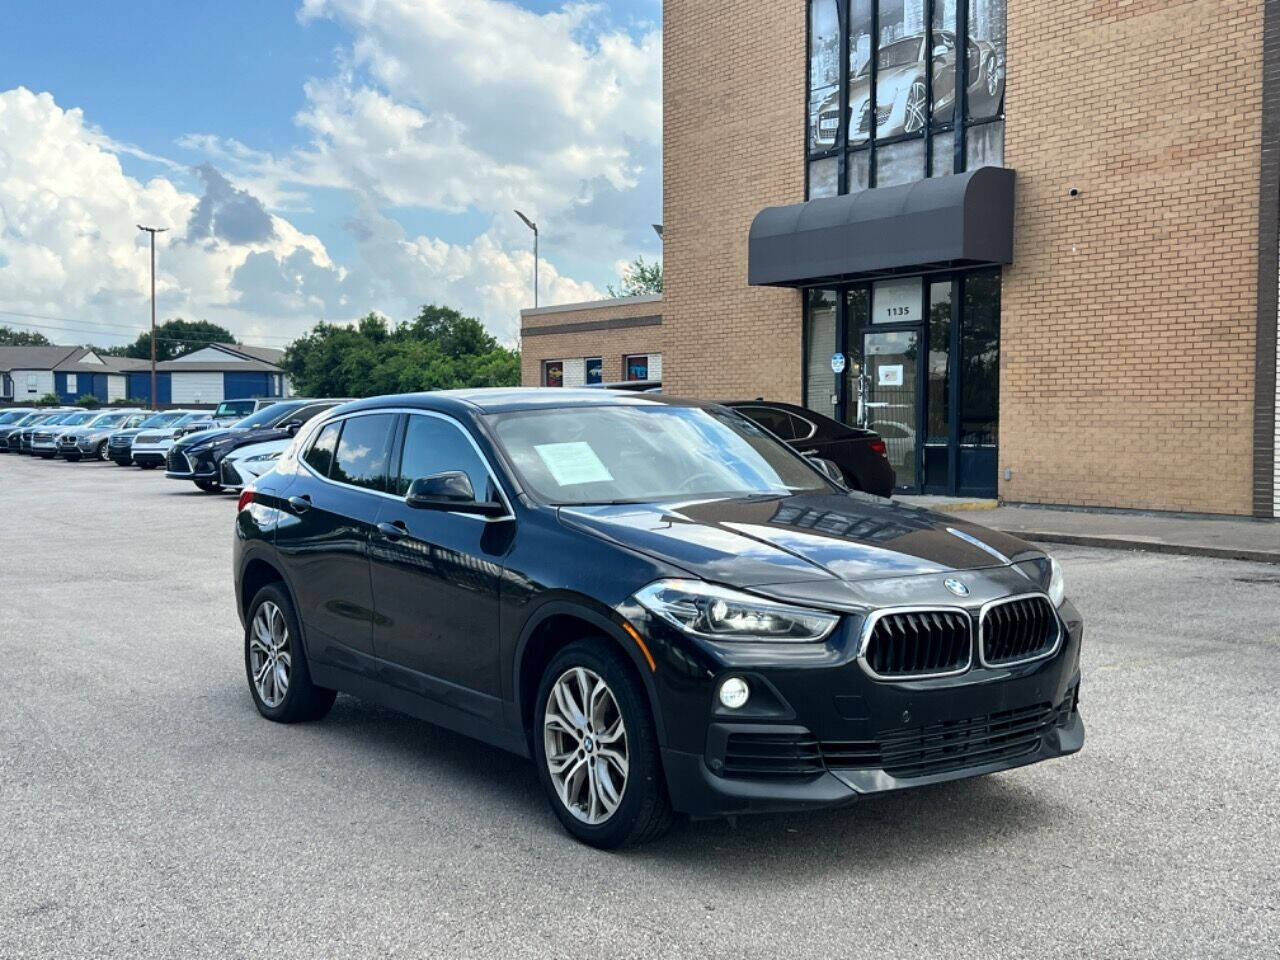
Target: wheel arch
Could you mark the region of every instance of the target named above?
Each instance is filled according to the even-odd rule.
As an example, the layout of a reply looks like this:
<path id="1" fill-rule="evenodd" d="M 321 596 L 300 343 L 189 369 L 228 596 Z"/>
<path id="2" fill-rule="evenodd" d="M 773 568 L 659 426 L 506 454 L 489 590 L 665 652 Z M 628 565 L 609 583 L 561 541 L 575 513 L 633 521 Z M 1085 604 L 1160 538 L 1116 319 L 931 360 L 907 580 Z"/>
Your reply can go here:
<path id="1" fill-rule="evenodd" d="M 600 636 L 612 642 L 641 684 L 649 704 L 659 744 L 665 745 L 667 741 L 662 711 L 657 700 L 656 686 L 647 655 L 623 627 L 617 615 L 581 600 L 562 599 L 543 604 L 525 623 L 516 646 L 511 689 L 518 722 L 527 740 L 532 734 L 532 708 L 544 669 L 558 651 L 576 640 Z"/>

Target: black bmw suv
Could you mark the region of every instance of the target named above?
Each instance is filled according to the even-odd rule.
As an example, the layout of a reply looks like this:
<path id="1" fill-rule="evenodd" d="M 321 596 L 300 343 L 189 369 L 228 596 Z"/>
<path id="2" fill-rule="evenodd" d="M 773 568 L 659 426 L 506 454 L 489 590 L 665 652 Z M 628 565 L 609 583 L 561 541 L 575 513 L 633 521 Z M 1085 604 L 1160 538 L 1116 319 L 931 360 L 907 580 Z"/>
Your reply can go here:
<path id="1" fill-rule="evenodd" d="M 613 847 L 657 837 L 677 812 L 702 816 L 841 805 L 867 794 L 994 772 L 1079 751 L 1085 738 L 1078 702 L 1082 617 L 1067 599 L 1057 563 L 1028 543 L 974 525 L 839 487 L 797 453 L 732 409 L 649 395 L 566 389 L 495 389 L 380 397 L 341 405 L 307 423 L 275 468 L 241 493 L 235 526 L 234 572 L 248 684 L 257 709 L 270 720 L 293 722 L 321 718 L 341 691 L 368 698 L 532 758 L 554 811 L 570 833 L 592 846 Z"/>

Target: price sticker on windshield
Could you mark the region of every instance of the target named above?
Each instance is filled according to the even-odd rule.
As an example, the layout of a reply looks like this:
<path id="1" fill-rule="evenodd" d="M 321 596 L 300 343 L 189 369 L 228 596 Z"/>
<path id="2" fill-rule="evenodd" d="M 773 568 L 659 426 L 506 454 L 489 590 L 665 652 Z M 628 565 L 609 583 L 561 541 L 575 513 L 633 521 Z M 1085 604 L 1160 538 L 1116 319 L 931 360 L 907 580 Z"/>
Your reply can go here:
<path id="1" fill-rule="evenodd" d="M 601 482 L 610 482 L 614 479 L 589 443 L 583 442 L 562 442 L 535 445 L 534 448 L 557 484 L 563 486 Z"/>

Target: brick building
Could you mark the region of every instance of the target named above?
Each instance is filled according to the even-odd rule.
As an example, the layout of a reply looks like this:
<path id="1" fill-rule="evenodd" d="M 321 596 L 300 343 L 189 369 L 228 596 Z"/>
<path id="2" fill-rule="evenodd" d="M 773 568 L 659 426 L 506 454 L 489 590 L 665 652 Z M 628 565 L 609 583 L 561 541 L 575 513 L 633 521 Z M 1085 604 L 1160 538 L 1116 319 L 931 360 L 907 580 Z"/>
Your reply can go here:
<path id="1" fill-rule="evenodd" d="M 603 380 L 627 352 L 662 351 L 664 388 L 670 393 L 713 398 L 768 396 L 878 429 L 889 438 L 903 490 L 1000 497 L 1013 501 L 1269 516 L 1280 514 L 1280 422 L 1277 418 L 1277 297 L 1280 286 L 1280 3 L 1257 0 L 744 0 L 667 0 L 664 9 L 664 296 L 642 310 L 660 318 L 641 345 L 642 329 L 606 325 L 636 306 L 616 303 L 525 314 L 526 383 L 546 382 L 545 360 L 601 358 Z"/>

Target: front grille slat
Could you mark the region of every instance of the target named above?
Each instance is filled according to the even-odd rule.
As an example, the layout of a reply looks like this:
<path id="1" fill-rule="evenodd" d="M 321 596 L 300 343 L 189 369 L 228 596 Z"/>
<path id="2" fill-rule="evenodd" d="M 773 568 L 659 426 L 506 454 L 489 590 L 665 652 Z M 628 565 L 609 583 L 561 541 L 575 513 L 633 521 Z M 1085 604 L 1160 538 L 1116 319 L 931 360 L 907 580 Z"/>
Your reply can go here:
<path id="1" fill-rule="evenodd" d="M 1061 627 L 1047 597 L 1031 595 L 998 602 L 987 607 L 982 617 L 980 628 L 982 658 L 986 664 L 994 666 L 1008 666 L 1037 659 L 1049 655 L 1056 649 L 1060 636 Z"/>
<path id="2" fill-rule="evenodd" d="M 962 672 L 971 663 L 972 637 L 971 617 L 965 612 L 957 609 L 890 611 L 876 617 L 864 642 L 862 657 L 866 667 L 879 678 L 906 678 Z"/>

